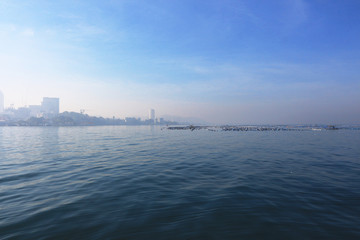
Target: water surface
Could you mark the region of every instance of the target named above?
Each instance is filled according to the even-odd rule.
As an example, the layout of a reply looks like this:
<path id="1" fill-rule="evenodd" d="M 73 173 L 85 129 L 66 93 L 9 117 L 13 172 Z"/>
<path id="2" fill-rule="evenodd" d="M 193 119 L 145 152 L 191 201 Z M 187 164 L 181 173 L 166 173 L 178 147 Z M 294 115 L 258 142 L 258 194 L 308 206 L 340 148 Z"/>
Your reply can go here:
<path id="1" fill-rule="evenodd" d="M 344 130 L 334 131 L 266 132 L 169 131 L 154 127 L 107 126 L 103 127 L 0 127 L 0 239 L 305 239 L 360 239 L 360 131 Z"/>

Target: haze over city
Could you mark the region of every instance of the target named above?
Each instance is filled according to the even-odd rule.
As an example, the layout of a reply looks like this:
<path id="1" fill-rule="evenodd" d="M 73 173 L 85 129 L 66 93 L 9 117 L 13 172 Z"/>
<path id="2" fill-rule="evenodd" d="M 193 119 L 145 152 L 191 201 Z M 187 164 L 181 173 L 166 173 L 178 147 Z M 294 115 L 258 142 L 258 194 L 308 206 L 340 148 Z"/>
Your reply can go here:
<path id="1" fill-rule="evenodd" d="M 109 117 L 145 116 L 150 108 L 155 108 L 158 114 L 200 119 L 216 124 L 236 123 L 243 124 L 323 123 L 327 124 L 344 123 L 360 123 L 360 26 L 360 1 L 321 1 L 289 0 L 267 1 L 137 1 L 6 1 L 0 1 L 0 90 L 4 93 L 5 108 L 12 104 L 16 107 L 39 104 L 44 96 L 60 98 L 60 112 L 85 110 L 89 115 Z"/>

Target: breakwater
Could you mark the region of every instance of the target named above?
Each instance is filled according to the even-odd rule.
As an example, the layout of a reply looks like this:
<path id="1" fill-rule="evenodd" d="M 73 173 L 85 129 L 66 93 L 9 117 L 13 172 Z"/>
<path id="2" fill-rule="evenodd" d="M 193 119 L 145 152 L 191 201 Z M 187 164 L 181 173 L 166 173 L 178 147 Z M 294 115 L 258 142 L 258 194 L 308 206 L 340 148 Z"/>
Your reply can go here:
<path id="1" fill-rule="evenodd" d="M 223 126 L 198 126 L 191 125 L 187 126 L 169 126 L 162 129 L 173 130 L 188 130 L 192 131 L 197 130 L 220 131 L 313 131 L 332 130 L 347 129 L 356 130 L 360 130 L 360 128 L 352 126 L 353 127 L 337 127 L 333 125 L 323 126 L 315 126 L 317 127 L 311 126 L 227 126 L 229 125 Z"/>

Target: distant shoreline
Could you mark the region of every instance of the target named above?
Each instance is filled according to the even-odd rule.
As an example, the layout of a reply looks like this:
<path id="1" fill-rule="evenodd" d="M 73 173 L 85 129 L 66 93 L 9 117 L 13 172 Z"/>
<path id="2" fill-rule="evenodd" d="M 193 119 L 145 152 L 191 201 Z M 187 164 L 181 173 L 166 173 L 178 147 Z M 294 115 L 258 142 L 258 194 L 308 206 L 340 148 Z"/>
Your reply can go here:
<path id="1" fill-rule="evenodd" d="M 109 125 L 116 126 L 153 126 L 158 125 L 162 126 L 169 125 L 178 125 L 179 123 L 172 121 L 167 121 L 162 118 L 158 119 L 149 119 L 141 120 L 140 118 L 128 117 L 124 119 L 115 118 L 109 118 L 90 116 L 86 114 L 81 113 L 69 112 L 64 112 L 62 113 L 43 117 L 17 118 L 17 119 L 10 116 L 5 117 L 2 121 L 0 117 L 0 126 L 60 126 L 105 126 Z"/>

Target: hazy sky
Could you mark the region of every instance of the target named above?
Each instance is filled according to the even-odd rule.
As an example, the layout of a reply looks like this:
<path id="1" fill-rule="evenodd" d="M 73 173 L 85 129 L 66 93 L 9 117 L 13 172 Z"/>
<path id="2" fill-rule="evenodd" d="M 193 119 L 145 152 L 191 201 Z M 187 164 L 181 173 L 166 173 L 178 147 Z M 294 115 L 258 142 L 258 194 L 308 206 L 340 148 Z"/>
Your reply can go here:
<path id="1" fill-rule="evenodd" d="M 42 97 L 60 97 L 60 111 L 77 111 L 85 109 L 87 114 L 119 117 L 132 116 L 146 117 L 149 108 L 154 108 L 157 115 L 171 115 L 200 118 L 216 123 L 360 123 L 360 0 L 270 0 L 257 1 L 253 0 L 152 0 L 52 1 L 0 0 L 0 88 L 4 94 L 6 107 L 13 103 L 16 107 L 34 104 L 40 104 Z"/>

